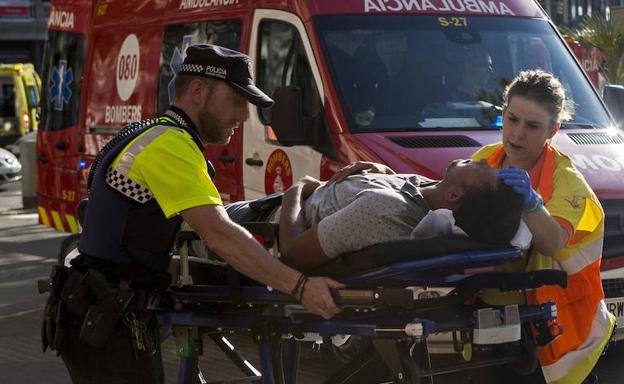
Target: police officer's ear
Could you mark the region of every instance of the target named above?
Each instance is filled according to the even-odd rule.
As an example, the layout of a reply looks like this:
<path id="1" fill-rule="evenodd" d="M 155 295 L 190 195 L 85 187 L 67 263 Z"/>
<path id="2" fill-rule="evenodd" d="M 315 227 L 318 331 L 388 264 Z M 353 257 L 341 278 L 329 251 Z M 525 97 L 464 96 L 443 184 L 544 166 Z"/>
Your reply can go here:
<path id="1" fill-rule="evenodd" d="M 193 103 L 198 104 L 203 104 L 205 99 L 208 95 L 209 90 L 207 86 L 203 80 L 199 78 L 195 78 L 190 81 L 187 91 L 190 98 Z"/>

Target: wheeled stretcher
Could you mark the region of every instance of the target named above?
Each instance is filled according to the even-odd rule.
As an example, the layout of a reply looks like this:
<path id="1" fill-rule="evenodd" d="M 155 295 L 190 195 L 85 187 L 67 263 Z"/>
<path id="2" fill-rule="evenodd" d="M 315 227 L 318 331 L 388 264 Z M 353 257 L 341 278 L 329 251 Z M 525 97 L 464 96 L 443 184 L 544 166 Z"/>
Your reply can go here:
<path id="1" fill-rule="evenodd" d="M 184 231 L 178 235 L 177 245 L 178 255 L 174 256 L 170 269 L 174 276 L 175 284 L 151 302 L 150 308 L 157 311 L 163 324 L 172 327 L 180 360 L 178 383 L 204 382 L 197 364 L 201 353 L 203 336 L 208 335 L 246 375 L 231 382 L 295 383 L 300 342 L 317 339 L 326 340 L 338 335 L 362 338 L 369 345 L 329 379 L 327 383 L 375 383 L 369 372 L 383 372 L 396 383 L 420 383 L 423 378 L 440 374 L 509 363 L 519 373 L 531 373 L 538 367 L 533 345 L 547 343 L 561 331 L 556 325 L 556 304 L 492 306 L 473 301 L 475 294 L 483 288 L 498 288 L 502 290 L 524 290 L 546 285 L 566 285 L 566 274 L 560 271 L 548 270 L 525 273 L 501 273 L 492 271 L 496 265 L 521 258 L 523 253 L 517 248 L 492 248 L 455 235 L 380 244 L 342 257 L 312 273 L 319 276 L 328 276 L 346 284 L 348 288 L 332 291 L 334 299 L 344 310 L 331 320 L 325 320 L 308 312 L 290 296 L 248 280 L 227 266 L 219 266 L 209 260 L 188 255 L 189 244 L 199 238 L 194 232 Z M 264 220 L 282 198 L 278 195 L 252 202 L 247 209 L 237 211 L 235 218 L 269 249 L 277 245 L 277 224 Z M 446 331 L 452 335 L 454 349 L 464 357 L 462 362 L 432 367 L 427 356 L 427 337 Z M 249 333 L 258 345 L 261 364 L 261 375 L 223 337 L 232 332 Z M 413 287 L 446 287 L 451 289 L 449 293 L 441 296 L 430 290 L 417 290 Z"/>

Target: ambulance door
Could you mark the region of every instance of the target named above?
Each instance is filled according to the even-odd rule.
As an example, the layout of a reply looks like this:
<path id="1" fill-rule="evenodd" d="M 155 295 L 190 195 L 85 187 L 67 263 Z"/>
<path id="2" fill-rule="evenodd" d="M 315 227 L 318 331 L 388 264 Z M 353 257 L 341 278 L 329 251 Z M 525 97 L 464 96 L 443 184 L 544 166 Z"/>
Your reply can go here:
<path id="1" fill-rule="evenodd" d="M 76 158 L 80 149 L 76 138 L 79 133 L 81 117 L 81 99 L 83 95 L 83 76 L 86 71 L 85 58 L 87 39 L 84 33 L 50 28 L 48 31 L 43 66 L 43 77 L 41 99 L 41 122 L 36 143 L 37 151 L 37 193 L 40 198 L 40 212 L 48 211 L 46 216 L 42 215 L 42 221 L 45 225 L 47 219 L 43 220 L 48 214 L 53 219 L 48 222 L 61 231 L 64 212 L 72 209 L 68 208 L 77 203 L 78 177 L 78 168 Z"/>
<path id="2" fill-rule="evenodd" d="M 323 90 L 319 71 L 303 24 L 297 16 L 287 12 L 272 10 L 257 10 L 254 16 L 249 53 L 255 65 L 255 79 L 261 89 L 271 96 L 279 86 L 299 86 L 304 94 L 303 117 L 318 115 L 322 111 Z M 319 178 L 320 173 L 321 153 L 308 146 L 280 146 L 270 127 L 270 109 L 250 108 L 250 116 L 244 127 L 243 144 L 243 177 L 246 200 L 285 190 L 301 177 L 308 175 Z"/>
<path id="3" fill-rule="evenodd" d="M 242 19 L 226 19 L 166 25 L 161 53 L 159 76 L 158 111 L 163 113 L 173 101 L 174 93 L 173 85 L 177 74 L 186 55 L 186 48 L 191 45 L 209 43 L 240 51 L 242 24 Z M 236 154 L 241 154 L 242 139 L 240 130 L 236 130 L 228 145 L 207 145 L 204 151 L 206 158 L 211 161 L 216 171 L 214 181 L 220 193 L 224 203 L 242 199 L 242 189 L 240 185 L 241 171 L 240 161 L 236 161 Z"/>
<path id="4" fill-rule="evenodd" d="M 134 30 L 124 29 L 110 29 L 94 35 L 93 53 L 91 59 L 89 92 L 87 106 L 86 127 L 89 133 L 96 135 L 108 135 L 115 134 L 127 124 L 155 116 L 155 95 L 157 91 L 156 75 L 160 60 L 160 49 L 162 38 L 162 27 L 142 26 Z M 105 140 L 92 143 L 87 139 L 87 146 L 96 144 L 101 145 Z M 94 149 L 87 148 L 87 153 L 98 153 Z"/>

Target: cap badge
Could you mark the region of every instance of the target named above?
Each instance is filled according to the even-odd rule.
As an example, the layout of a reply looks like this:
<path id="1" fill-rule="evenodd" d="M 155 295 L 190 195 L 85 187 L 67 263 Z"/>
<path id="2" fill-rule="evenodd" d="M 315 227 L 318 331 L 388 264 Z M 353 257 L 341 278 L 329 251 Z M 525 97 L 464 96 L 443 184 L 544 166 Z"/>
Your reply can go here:
<path id="1" fill-rule="evenodd" d="M 208 65 L 206 67 L 205 74 L 225 79 L 227 75 L 227 71 L 226 69 Z"/>

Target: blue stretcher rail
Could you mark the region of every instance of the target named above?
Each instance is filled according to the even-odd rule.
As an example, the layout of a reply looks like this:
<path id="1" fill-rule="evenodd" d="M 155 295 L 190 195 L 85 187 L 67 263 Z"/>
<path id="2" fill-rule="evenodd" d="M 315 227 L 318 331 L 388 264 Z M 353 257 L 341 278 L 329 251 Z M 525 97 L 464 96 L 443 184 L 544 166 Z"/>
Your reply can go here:
<path id="1" fill-rule="evenodd" d="M 296 382 L 297 357 L 300 340 L 325 340 L 335 335 L 361 338 L 371 345 L 359 353 L 326 383 L 347 384 L 373 383 L 370 373 L 388 372 L 386 378 L 398 383 L 418 383 L 425 377 L 472 368 L 503 364 L 526 373 L 532 373 L 537 367 L 534 339 L 546 343 L 555 336 L 549 333 L 556 318 L 556 304 L 552 302 L 539 305 L 510 305 L 503 307 L 467 303 L 480 289 L 523 290 L 550 284 L 566 285 L 566 275 L 560 271 L 540 271 L 525 273 L 494 273 L 494 266 L 521 259 L 523 253 L 517 248 L 493 248 L 461 236 L 450 236 L 383 243 L 341 257 L 311 273 L 317 276 L 329 276 L 346 284 L 348 288 L 334 291 L 333 296 L 344 311 L 329 321 L 308 313 L 291 296 L 239 278 L 232 279 L 231 273 L 219 284 L 215 284 L 215 265 L 188 256 L 189 242 L 199 238 L 193 232 L 181 232 L 178 237 L 179 260 L 174 259 L 171 267 L 175 277 L 179 271 L 178 285 L 172 287 L 151 307 L 157 312 L 162 323 L 172 327 L 182 351 L 179 383 L 194 383 L 198 372 L 196 352 L 201 350 L 202 333 L 214 336 L 234 332 L 248 333 L 258 345 L 263 376 L 251 376 L 235 353 L 228 354 L 247 376 L 241 380 L 260 381 L 266 384 L 292 384 Z M 434 367 L 422 364 L 422 356 L 428 355 L 426 339 L 439 331 L 453 334 L 452 342 L 456 351 L 474 350 L 474 356 L 463 363 Z M 239 211 L 245 219 L 237 221 L 253 233 L 260 234 L 269 248 L 277 243 L 277 224 L 261 221 L 264 213 Z M 448 287 L 451 291 L 445 296 L 420 298 L 410 287 Z M 280 199 L 269 197 L 268 210 Z M 540 337 L 535 339 L 528 329 L 537 329 Z"/>
<path id="2" fill-rule="evenodd" d="M 342 282 L 348 285 L 360 285 L 364 282 L 369 285 L 379 281 L 395 280 L 400 284 L 431 286 L 449 285 L 465 277 L 467 272 L 472 274 L 471 269 L 481 267 L 493 267 L 500 264 L 521 259 L 522 253 L 518 248 L 504 248 L 495 250 L 475 251 L 457 253 L 419 260 L 411 260 L 399 262 L 344 278 Z"/>

